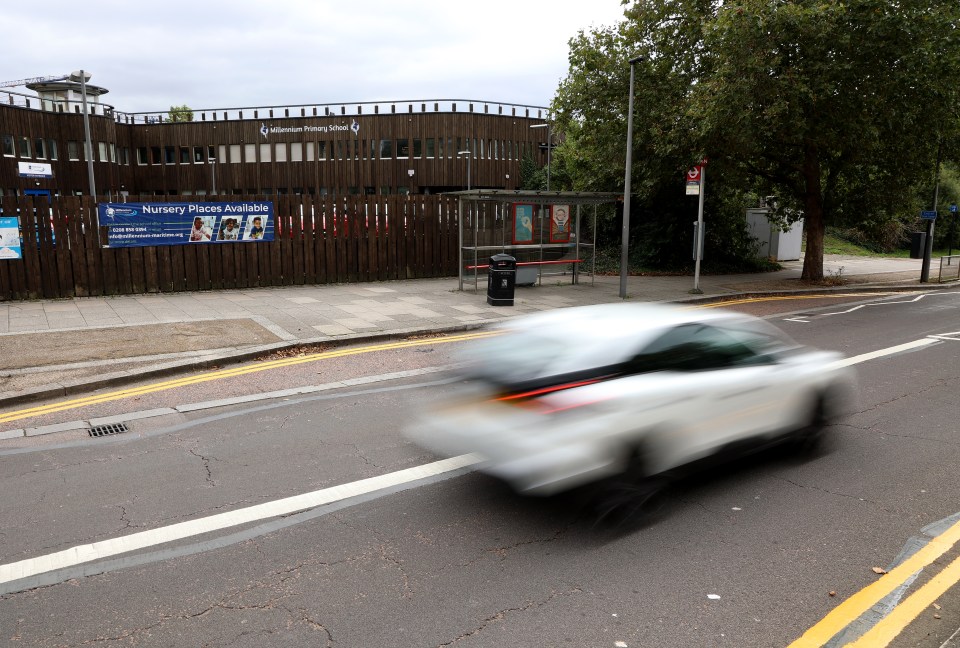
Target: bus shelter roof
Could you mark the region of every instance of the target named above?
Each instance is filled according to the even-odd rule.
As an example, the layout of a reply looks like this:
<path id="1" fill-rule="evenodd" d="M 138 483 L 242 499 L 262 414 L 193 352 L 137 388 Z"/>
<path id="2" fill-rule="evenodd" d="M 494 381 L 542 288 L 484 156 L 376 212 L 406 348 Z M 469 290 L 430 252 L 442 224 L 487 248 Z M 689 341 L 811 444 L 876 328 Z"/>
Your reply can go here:
<path id="1" fill-rule="evenodd" d="M 531 190 L 474 189 L 462 191 L 450 192 L 442 194 L 456 197 L 465 202 L 497 202 L 510 203 L 519 202 L 546 205 L 562 204 L 569 205 L 594 205 L 614 203 L 622 200 L 622 194 L 610 192 L 543 191 Z"/>

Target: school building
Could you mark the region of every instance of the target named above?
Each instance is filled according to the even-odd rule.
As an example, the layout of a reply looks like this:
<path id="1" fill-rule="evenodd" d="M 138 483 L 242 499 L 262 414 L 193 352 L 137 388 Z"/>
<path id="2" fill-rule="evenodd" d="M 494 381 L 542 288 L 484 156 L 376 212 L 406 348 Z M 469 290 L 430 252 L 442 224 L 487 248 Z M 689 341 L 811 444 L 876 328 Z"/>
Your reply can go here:
<path id="1" fill-rule="evenodd" d="M 69 79 L 37 79 L 23 87 L 9 88 L 12 82 L 0 83 L 0 196 L 91 196 L 91 171 L 85 145 L 89 133 L 93 182 L 99 200 L 121 201 L 125 196 L 253 196 L 302 195 L 325 196 L 431 194 L 468 189 L 517 189 L 520 179 L 520 161 L 528 154 L 539 167 L 547 163 L 547 108 L 488 101 L 462 100 L 429 100 L 207 109 L 179 112 L 128 113 L 102 101 L 108 89 Z M 86 114 L 81 87 L 86 90 Z"/>

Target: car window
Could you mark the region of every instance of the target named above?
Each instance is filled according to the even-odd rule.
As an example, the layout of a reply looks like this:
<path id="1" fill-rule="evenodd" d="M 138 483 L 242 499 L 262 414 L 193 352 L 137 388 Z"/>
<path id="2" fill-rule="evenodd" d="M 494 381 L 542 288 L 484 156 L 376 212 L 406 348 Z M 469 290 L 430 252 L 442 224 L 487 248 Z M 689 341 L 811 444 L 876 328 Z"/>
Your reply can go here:
<path id="1" fill-rule="evenodd" d="M 630 361 L 628 370 L 632 373 L 642 373 L 654 371 L 680 371 L 685 372 L 711 370 L 762 363 L 767 361 L 756 352 L 742 339 L 711 326 L 700 324 L 691 324 L 674 327 L 650 343 L 643 351 Z"/>

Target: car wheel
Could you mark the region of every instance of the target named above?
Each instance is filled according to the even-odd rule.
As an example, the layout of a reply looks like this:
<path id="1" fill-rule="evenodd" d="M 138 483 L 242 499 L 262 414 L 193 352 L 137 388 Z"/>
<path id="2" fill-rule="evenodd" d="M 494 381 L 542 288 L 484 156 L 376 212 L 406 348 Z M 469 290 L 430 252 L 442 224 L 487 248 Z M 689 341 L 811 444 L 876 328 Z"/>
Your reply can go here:
<path id="1" fill-rule="evenodd" d="M 610 478 L 598 485 L 591 507 L 597 525 L 607 528 L 620 529 L 627 527 L 637 527 L 652 523 L 664 512 L 667 501 L 667 491 L 672 481 L 665 475 L 648 475 L 644 467 L 642 452 L 635 452 L 621 474 Z"/>
<path id="2" fill-rule="evenodd" d="M 828 420 L 826 404 L 823 395 L 818 395 L 811 407 L 807 424 L 802 427 L 794 433 L 791 445 L 793 450 L 804 453 L 813 453 L 819 448 L 823 441 Z"/>

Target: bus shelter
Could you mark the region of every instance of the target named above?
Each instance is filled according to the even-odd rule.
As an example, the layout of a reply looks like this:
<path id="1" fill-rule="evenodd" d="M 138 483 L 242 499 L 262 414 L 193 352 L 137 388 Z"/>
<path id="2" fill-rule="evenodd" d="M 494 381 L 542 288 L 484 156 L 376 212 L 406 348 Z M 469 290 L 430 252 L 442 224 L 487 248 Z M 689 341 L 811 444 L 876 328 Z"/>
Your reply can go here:
<path id="1" fill-rule="evenodd" d="M 489 257 L 498 253 L 505 253 L 517 258 L 517 285 L 539 285 L 546 278 L 558 276 L 569 277 L 572 284 L 578 284 L 582 276 L 590 276 L 592 285 L 596 266 L 596 228 L 598 210 L 601 205 L 612 205 L 622 199 L 622 194 L 606 192 L 585 192 L 475 189 L 447 194 L 459 198 L 459 290 L 470 284 L 476 292 L 481 276 L 486 274 Z"/>

